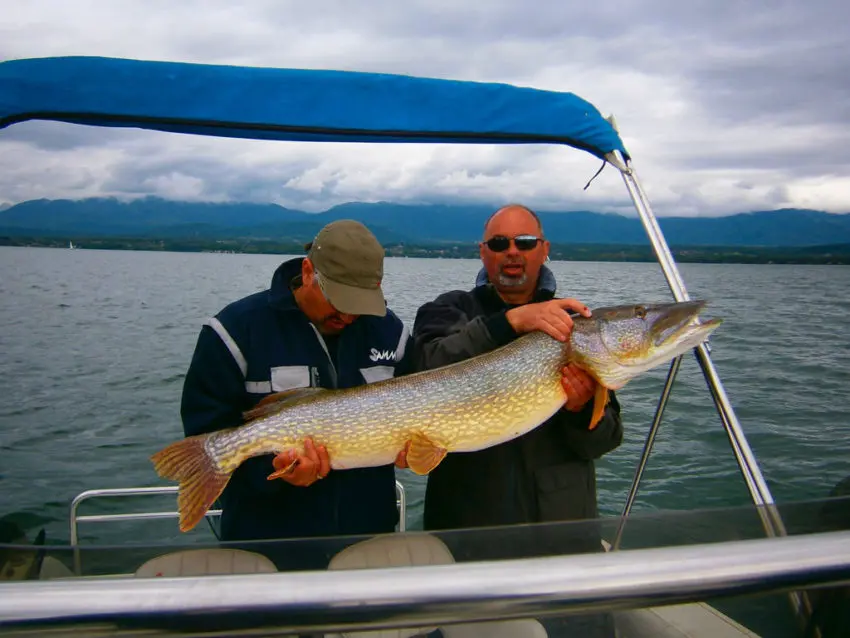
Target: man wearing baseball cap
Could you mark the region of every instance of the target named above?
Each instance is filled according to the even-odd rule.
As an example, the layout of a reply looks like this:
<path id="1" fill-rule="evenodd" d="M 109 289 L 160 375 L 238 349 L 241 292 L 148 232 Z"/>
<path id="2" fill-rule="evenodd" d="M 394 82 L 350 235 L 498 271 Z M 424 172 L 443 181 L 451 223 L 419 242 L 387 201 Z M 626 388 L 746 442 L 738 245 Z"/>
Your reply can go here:
<path id="1" fill-rule="evenodd" d="M 308 246 L 308 262 L 312 264 L 313 271 L 320 271 L 319 285 L 324 296 L 338 311 L 352 315 L 372 315 L 382 317 L 386 315 L 386 304 L 380 287 L 383 276 L 383 264 L 384 250 L 370 231 L 357 221 L 340 220 L 326 225 Z"/>
<path id="2" fill-rule="evenodd" d="M 351 220 L 338 220 L 325 225 L 307 247 L 307 256 L 288 260 L 275 270 L 270 288 L 229 304 L 202 327 L 184 385 L 181 412 L 186 437 L 240 425 L 242 413 L 270 394 L 306 387 L 349 388 L 403 374 L 407 370 L 408 332 L 400 319 L 387 307 L 382 291 L 384 249 L 364 224 Z M 221 497 L 221 539 L 225 541 L 382 533 L 393 532 L 398 521 L 394 466 L 331 471 L 327 451 L 307 439 L 303 455 L 293 450 L 249 459 L 236 470 Z M 292 568 L 294 556 L 287 556 L 283 562 Z M 279 563 L 280 556 L 269 555 Z"/>

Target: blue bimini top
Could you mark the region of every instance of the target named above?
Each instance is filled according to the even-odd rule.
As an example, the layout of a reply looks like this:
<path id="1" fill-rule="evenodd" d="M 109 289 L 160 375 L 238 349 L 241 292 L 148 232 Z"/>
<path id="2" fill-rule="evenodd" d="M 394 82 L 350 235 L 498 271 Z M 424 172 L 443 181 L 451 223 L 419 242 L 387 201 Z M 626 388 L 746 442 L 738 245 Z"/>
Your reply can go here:
<path id="1" fill-rule="evenodd" d="M 411 143 L 564 144 L 602 157 L 616 150 L 629 158 L 615 129 L 594 106 L 574 94 L 499 84 L 346 71 L 263 68 L 90 57 L 60 57 L 12 60 L 0 63 L 0 129 L 25 120 L 50 120 L 97 126 L 130 127 L 191 134 L 274 140 Z"/>

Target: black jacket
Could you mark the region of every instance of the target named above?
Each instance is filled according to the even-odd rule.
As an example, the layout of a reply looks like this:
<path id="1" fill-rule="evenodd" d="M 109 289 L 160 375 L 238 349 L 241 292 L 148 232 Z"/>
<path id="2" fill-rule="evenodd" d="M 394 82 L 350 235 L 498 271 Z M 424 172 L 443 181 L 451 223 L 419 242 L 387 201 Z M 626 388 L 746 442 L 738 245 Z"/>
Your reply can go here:
<path id="1" fill-rule="evenodd" d="M 241 414 L 270 393 L 300 387 L 346 388 L 400 375 L 409 338 L 402 321 L 388 309 L 386 317 L 361 316 L 339 335 L 335 348 L 325 341 L 297 306 L 289 282 L 301 272 L 301 257 L 282 264 L 275 272 L 270 289 L 252 295 L 228 305 L 202 328 L 184 384 L 181 409 L 185 435 L 190 436 L 215 431 L 242 423 Z M 330 472 L 325 479 L 307 487 L 293 486 L 281 480 L 265 480 L 273 470 L 271 454 L 248 459 L 236 470 L 222 495 L 221 539 L 241 540 L 364 534 L 393 532 L 398 519 L 393 465 Z"/>
<path id="2" fill-rule="evenodd" d="M 588 427 L 592 408 L 592 400 L 582 412 L 575 413 L 562 409 L 542 425 L 521 437 L 478 452 L 449 454 L 429 476 L 426 491 L 424 521 L 425 529 L 445 529 L 595 518 L 597 509 L 594 460 L 619 446 L 623 435 L 619 403 L 613 393 L 601 423 L 591 432 Z M 418 309 L 413 331 L 413 365 L 418 370 L 431 369 L 466 359 L 506 344 L 517 337 L 505 316 L 509 307 L 480 274 L 478 284 L 472 291 L 449 291 Z M 550 271 L 543 267 L 534 302 L 554 299 L 555 280 Z"/>

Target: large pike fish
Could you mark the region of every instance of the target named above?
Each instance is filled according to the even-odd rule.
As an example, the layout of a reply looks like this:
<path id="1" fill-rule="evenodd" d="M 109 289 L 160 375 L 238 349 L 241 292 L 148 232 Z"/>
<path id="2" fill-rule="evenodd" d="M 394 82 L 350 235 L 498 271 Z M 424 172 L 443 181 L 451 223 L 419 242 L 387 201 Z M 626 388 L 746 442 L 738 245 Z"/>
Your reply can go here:
<path id="1" fill-rule="evenodd" d="M 151 457 L 159 476 L 179 482 L 180 529 L 185 532 L 196 525 L 223 490 L 234 470 L 249 457 L 296 449 L 303 453 L 303 441 L 308 437 L 327 448 L 332 469 L 338 470 L 390 464 L 408 443 L 407 463 L 417 474 L 427 474 L 435 468 L 449 452 L 467 452 L 487 448 L 520 436 L 543 423 L 565 404 L 566 397 L 561 384 L 562 369 L 569 361 L 577 364 L 598 381 L 590 427 L 595 427 L 603 415 L 609 391 L 622 388 L 630 379 L 700 344 L 722 322 L 718 319 L 700 322 L 697 317 L 706 302 L 690 302 L 609 307 L 594 309 L 592 318 L 576 317 L 569 343 L 562 343 L 541 332 L 529 333 L 494 351 L 444 367 L 348 389 L 334 390 L 304 388 L 271 395 L 245 414 L 246 422 L 237 427 L 176 441 Z"/>

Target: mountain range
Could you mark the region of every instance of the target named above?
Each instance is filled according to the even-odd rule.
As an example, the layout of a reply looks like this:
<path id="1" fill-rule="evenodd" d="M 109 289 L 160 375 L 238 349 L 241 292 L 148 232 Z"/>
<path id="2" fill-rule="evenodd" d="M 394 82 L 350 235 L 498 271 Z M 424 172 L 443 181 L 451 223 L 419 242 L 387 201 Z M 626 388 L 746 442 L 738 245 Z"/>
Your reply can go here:
<path id="1" fill-rule="evenodd" d="M 111 198 L 93 198 L 77 200 L 30 200 L 0 210 L 0 237 L 69 237 L 188 238 L 209 240 L 241 238 L 258 240 L 309 241 L 323 225 L 335 219 L 348 218 L 359 220 L 369 226 L 383 244 L 418 244 L 471 243 L 480 240 L 484 222 L 496 207 L 482 205 L 412 205 L 352 202 L 336 206 L 319 213 L 310 213 L 270 204 L 244 203 L 202 203 L 173 201 L 150 197 L 126 202 Z M 790 247 L 850 243 L 850 214 L 836 214 L 812 210 L 783 209 L 779 210 L 748 212 L 720 217 L 659 217 L 658 221 L 670 246 L 739 246 Z M 635 217 L 587 211 L 539 212 L 548 239 L 554 243 L 644 245 L 649 243 L 640 221 Z"/>

